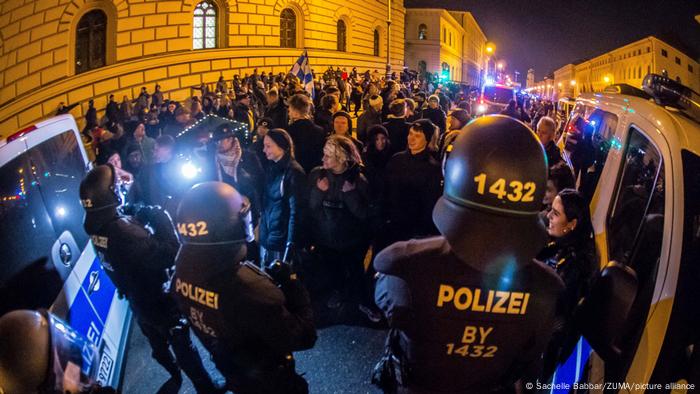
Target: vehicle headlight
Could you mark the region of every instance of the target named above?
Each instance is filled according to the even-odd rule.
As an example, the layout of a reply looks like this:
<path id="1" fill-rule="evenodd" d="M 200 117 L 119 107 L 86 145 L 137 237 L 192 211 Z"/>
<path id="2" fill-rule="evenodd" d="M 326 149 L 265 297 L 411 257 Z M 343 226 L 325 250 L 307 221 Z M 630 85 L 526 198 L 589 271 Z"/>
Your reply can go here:
<path id="1" fill-rule="evenodd" d="M 486 112 L 487 108 L 488 107 L 484 104 L 479 104 L 477 107 L 477 109 L 478 113 L 482 113 Z"/>
<path id="2" fill-rule="evenodd" d="M 193 164 L 194 163 L 188 161 L 188 162 L 184 163 L 181 168 L 181 172 L 184 177 L 188 179 L 192 179 L 196 177 L 200 171 L 200 169 Z"/>

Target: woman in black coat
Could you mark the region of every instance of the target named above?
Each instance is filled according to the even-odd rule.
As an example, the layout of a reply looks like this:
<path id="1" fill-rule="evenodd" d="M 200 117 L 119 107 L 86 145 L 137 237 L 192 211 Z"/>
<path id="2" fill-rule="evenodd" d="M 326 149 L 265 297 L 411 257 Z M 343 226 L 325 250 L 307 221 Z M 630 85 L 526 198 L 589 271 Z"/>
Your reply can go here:
<path id="1" fill-rule="evenodd" d="M 368 181 L 362 173 L 362 161 L 353 141 L 344 136 L 331 135 L 324 146 L 323 165 L 312 170 L 309 177 L 310 192 L 309 203 L 310 208 L 312 243 L 323 267 L 323 271 L 328 274 L 330 286 L 334 293 L 328 303 L 328 307 L 339 307 L 341 302 L 366 308 L 373 305 L 366 286 L 364 275 L 364 260 L 369 244 L 369 234 L 366 229 L 369 215 L 370 194 Z"/>
<path id="2" fill-rule="evenodd" d="M 392 243 L 397 241 L 436 235 L 438 232 L 432 220 L 432 212 L 435 204 L 442 193 L 442 173 L 440 165 L 434 157 L 437 134 L 437 127 L 427 119 L 422 119 L 412 124 L 407 138 L 408 142 L 408 149 L 393 156 L 387 164 L 383 210 L 386 216 L 388 228 L 384 232 L 386 239 L 378 246 L 385 247 Z"/>
<path id="3" fill-rule="evenodd" d="M 568 357 L 578 338 L 572 323 L 573 312 L 580 299 L 587 295 L 591 282 L 597 270 L 597 261 L 593 233 L 588 204 L 585 198 L 579 191 L 572 189 L 562 189 L 553 201 L 552 207 L 547 216 L 549 220 L 547 231 L 552 241 L 538 254 L 537 259 L 545 263 L 555 269 L 565 283 L 565 291 L 557 303 L 557 316 L 552 337 L 544 357 L 544 367 L 543 371 L 545 378 L 552 374 L 557 363 L 562 362 Z"/>
<path id="4" fill-rule="evenodd" d="M 288 133 L 281 129 L 271 129 L 264 137 L 263 148 L 266 158 L 270 161 L 265 169 L 265 183 L 262 194 L 262 211 L 259 232 L 261 264 L 268 264 L 276 259 L 285 260 L 293 255 L 294 247 L 303 246 L 304 224 L 304 217 L 308 203 L 306 177 L 304 171 L 294 158 L 294 148 L 292 140 Z"/>

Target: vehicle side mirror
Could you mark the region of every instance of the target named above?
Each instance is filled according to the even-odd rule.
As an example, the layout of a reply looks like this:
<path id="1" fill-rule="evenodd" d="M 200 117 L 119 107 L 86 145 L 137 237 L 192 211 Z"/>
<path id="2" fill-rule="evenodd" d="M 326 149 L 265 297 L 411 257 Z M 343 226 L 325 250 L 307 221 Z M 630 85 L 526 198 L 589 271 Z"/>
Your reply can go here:
<path id="1" fill-rule="evenodd" d="M 591 345 L 594 350 L 606 361 L 614 360 L 620 357 L 622 351 L 617 346 L 618 337 L 622 331 L 637 294 L 638 284 L 635 271 L 631 268 L 612 260 L 603 269 L 596 278 L 590 289 L 589 294 L 577 306 L 574 317 L 576 327 L 579 327 L 581 333 Z"/>

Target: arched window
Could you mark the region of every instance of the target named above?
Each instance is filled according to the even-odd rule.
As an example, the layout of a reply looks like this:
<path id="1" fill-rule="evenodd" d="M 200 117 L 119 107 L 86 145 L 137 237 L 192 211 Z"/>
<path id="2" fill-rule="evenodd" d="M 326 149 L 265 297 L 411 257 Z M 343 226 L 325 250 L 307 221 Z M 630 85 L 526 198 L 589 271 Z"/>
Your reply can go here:
<path id="1" fill-rule="evenodd" d="M 296 15 L 292 9 L 287 8 L 282 11 L 280 17 L 280 46 L 284 48 L 296 48 Z"/>
<path id="2" fill-rule="evenodd" d="M 420 24 L 418 28 L 418 39 L 421 40 L 427 40 L 427 26 L 424 24 Z"/>
<path id="3" fill-rule="evenodd" d="M 106 46 L 107 16 L 102 10 L 94 10 L 83 15 L 78 24 L 76 31 L 76 50 L 75 54 L 76 74 L 84 72 L 101 67 L 106 65 Z"/>
<path id="4" fill-rule="evenodd" d="M 373 55 L 375 56 L 379 56 L 380 54 L 380 34 L 378 30 L 376 28 L 374 31 L 374 40 Z"/>
<path id="5" fill-rule="evenodd" d="M 212 1 L 202 1 L 195 7 L 193 15 L 193 49 L 204 49 L 215 48 L 217 39 L 216 34 L 217 27 L 216 22 L 217 12 L 216 7 Z"/>
<path id="6" fill-rule="evenodd" d="M 343 52 L 347 51 L 347 30 L 345 22 L 340 18 L 337 23 L 337 50 Z"/>

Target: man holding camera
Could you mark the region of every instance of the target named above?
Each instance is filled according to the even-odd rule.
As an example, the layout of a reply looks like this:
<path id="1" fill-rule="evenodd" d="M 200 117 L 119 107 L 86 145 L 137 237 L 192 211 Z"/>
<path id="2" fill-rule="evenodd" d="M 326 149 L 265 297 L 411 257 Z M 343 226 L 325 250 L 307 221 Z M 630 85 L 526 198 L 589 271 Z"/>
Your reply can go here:
<path id="1" fill-rule="evenodd" d="M 239 394 L 255 393 L 308 394 L 308 383 L 295 372 L 292 352 L 312 348 L 317 338 L 308 294 L 286 263 L 276 262 L 265 273 L 252 264 L 242 261 L 246 254 L 246 233 L 243 216 L 247 210 L 243 198 L 232 186 L 221 182 L 207 182 L 196 185 L 184 195 L 177 213 L 177 229 L 183 244 L 176 260 L 176 271 L 171 283 L 170 291 L 175 298 L 179 308 L 189 319 L 198 337 L 211 354 L 217 367 L 227 380 L 227 388 Z"/>

